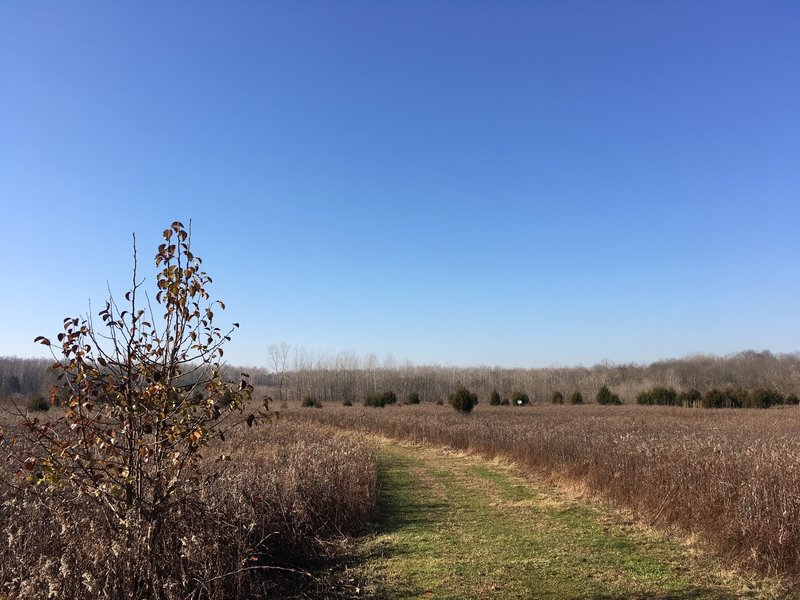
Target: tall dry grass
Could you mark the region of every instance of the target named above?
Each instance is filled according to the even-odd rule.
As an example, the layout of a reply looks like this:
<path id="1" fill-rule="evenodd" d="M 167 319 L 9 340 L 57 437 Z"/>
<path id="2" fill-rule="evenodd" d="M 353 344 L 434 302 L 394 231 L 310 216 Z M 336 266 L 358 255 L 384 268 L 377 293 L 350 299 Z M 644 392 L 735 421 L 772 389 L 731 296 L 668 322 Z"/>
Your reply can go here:
<path id="1" fill-rule="evenodd" d="M 538 406 L 519 408 L 479 406 L 472 415 L 463 416 L 446 407 L 422 405 L 377 409 L 330 407 L 320 410 L 296 410 L 293 419 L 324 421 L 328 424 L 375 433 L 398 439 L 449 447 L 491 458 L 498 457 L 512 461 L 538 476 L 578 485 L 608 501 L 634 512 L 644 522 L 674 528 L 692 535 L 734 567 L 761 574 L 779 574 L 800 578 L 800 411 L 796 408 L 761 411 L 724 410 L 708 411 L 664 407 Z"/>
<path id="2" fill-rule="evenodd" d="M 160 547 L 143 547 L 142 523 L 129 522 L 126 529 L 114 524 L 102 506 L 65 488 L 46 493 L 36 488 L 0 487 L 0 598 L 102 598 L 115 599 L 160 598 L 166 600 L 263 598 L 280 596 L 288 576 L 301 582 L 310 576 L 304 572 L 308 562 L 326 552 L 327 540 L 359 530 L 373 516 L 376 500 L 376 465 L 367 447 L 353 435 L 326 426 L 279 422 L 229 435 L 226 442 L 205 451 L 203 470 L 208 480 L 200 494 L 177 504 L 170 512 Z M 159 567 L 152 572 L 142 572 L 151 561 L 142 559 L 153 554 Z M 14 427 L 5 424 L 6 435 Z M 7 472 L 3 479 L 14 482 Z"/>

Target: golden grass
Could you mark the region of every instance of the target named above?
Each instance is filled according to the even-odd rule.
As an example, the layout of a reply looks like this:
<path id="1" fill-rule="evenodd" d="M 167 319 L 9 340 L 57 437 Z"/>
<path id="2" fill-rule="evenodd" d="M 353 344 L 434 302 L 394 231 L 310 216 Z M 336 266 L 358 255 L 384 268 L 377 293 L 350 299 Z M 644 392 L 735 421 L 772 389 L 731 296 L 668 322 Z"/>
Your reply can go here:
<path id="1" fill-rule="evenodd" d="M 705 410 L 662 407 L 536 406 L 521 408 L 479 406 L 472 415 L 462 416 L 447 407 L 424 405 L 374 409 L 325 406 L 323 410 L 293 410 L 292 419 L 312 420 L 418 443 L 425 443 L 479 455 L 484 458 L 508 460 L 535 474 L 599 497 L 630 512 L 639 521 L 668 528 L 686 537 L 691 536 L 723 559 L 723 563 L 741 570 L 764 575 L 800 576 L 800 435 L 800 408 L 764 410 Z"/>
<path id="2" fill-rule="evenodd" d="M 109 519 L 102 507 L 64 487 L 47 493 L 36 488 L 0 488 L 0 598 L 154 598 L 172 599 L 261 598 L 274 597 L 289 577 L 302 581 L 311 577 L 306 571 L 307 562 L 327 552 L 327 541 L 360 530 L 374 515 L 377 490 L 376 464 L 367 446 L 350 434 L 322 426 L 280 421 L 229 435 L 226 442 L 205 449 L 203 470 L 208 479 L 200 494 L 177 504 L 169 514 L 160 548 L 141 548 L 135 522 L 125 531 Z M 162 568 L 156 573 L 142 573 L 142 553 L 146 552 L 161 557 Z M 6 472 L 0 480 L 13 483 L 13 476 Z"/>

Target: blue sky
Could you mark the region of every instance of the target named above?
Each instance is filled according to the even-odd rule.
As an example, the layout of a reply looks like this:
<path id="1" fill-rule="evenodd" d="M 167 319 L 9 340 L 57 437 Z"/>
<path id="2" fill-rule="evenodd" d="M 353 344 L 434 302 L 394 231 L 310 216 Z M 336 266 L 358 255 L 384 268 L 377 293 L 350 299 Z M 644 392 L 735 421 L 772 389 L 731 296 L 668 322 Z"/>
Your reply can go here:
<path id="1" fill-rule="evenodd" d="M 142 273 L 153 273 L 150 261 L 163 228 L 176 219 L 193 223 L 195 250 L 214 279 L 212 294 L 227 303 L 226 318 L 243 326 L 226 351 L 231 363 L 266 366 L 266 347 L 281 340 L 317 352 L 351 351 L 439 364 L 535 366 L 649 361 L 697 352 L 724 354 L 750 348 L 785 352 L 800 351 L 800 76 L 800 5 L 795 2 L 510 2 L 82 2 L 2 2 L 0 6 L 0 276 L 0 355 L 38 356 L 34 335 L 55 335 L 63 318 L 101 305 L 109 287 L 121 297 L 130 282 L 131 234 L 136 231 Z"/>

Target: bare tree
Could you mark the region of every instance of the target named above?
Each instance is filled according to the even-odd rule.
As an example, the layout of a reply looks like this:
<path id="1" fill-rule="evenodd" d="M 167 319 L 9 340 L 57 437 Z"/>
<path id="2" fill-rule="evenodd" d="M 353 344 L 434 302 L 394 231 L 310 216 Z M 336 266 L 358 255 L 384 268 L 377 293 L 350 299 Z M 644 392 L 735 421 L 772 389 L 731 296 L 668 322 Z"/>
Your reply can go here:
<path id="1" fill-rule="evenodd" d="M 284 340 L 279 343 L 273 343 L 268 348 L 268 357 L 270 366 L 275 374 L 278 385 L 279 399 L 282 408 L 286 407 L 283 393 L 283 389 L 286 375 L 286 369 L 289 355 L 291 348 Z"/>

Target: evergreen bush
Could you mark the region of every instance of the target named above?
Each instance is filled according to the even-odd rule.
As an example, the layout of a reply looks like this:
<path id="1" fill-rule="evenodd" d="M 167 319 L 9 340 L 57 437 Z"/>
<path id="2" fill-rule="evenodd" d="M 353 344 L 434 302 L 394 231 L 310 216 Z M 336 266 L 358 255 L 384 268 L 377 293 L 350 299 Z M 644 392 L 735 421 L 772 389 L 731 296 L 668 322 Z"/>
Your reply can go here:
<path id="1" fill-rule="evenodd" d="M 449 401 L 450 405 L 461 413 L 466 414 L 470 413 L 478 402 L 477 395 L 464 387 L 460 387 L 450 396 Z"/>
<path id="2" fill-rule="evenodd" d="M 530 398 L 526 393 L 518 391 L 513 391 L 511 399 L 511 404 L 514 406 L 524 406 L 530 404 Z"/>
<path id="3" fill-rule="evenodd" d="M 26 404 L 27 410 L 33 412 L 39 411 L 40 412 L 48 411 L 50 409 L 50 405 L 48 401 L 45 397 L 40 395 L 37 395 L 30 398 Z"/>
<path id="4" fill-rule="evenodd" d="M 607 386 L 603 385 L 597 394 L 596 399 L 597 403 L 603 405 L 621 405 L 622 402 L 618 395 L 614 394 L 610 390 Z"/>
<path id="5" fill-rule="evenodd" d="M 570 397 L 570 404 L 574 405 L 578 405 L 583 404 L 583 397 L 580 391 L 575 391 Z"/>
<path id="6" fill-rule="evenodd" d="M 307 407 L 321 408 L 322 404 L 319 400 L 310 395 L 306 395 L 301 402 L 301 407 Z"/>

